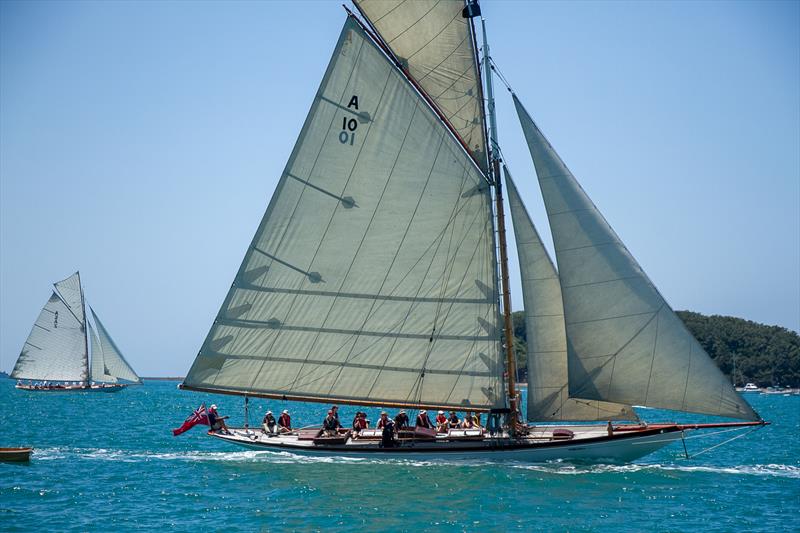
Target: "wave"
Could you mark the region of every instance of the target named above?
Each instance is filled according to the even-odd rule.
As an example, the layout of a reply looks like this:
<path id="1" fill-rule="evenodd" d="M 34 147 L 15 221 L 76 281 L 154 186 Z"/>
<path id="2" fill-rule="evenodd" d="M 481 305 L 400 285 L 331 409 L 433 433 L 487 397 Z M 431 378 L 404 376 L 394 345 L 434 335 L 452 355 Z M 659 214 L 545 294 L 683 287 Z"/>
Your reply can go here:
<path id="1" fill-rule="evenodd" d="M 556 461 L 538 464 L 478 460 L 468 461 L 428 460 L 359 458 L 347 457 L 321 457 L 297 455 L 289 452 L 263 451 L 190 451 L 156 452 L 106 449 L 102 448 L 55 448 L 36 449 L 35 456 L 36 461 L 58 460 L 68 458 L 91 460 L 126 462 L 168 461 L 187 462 L 229 462 L 287 464 L 317 464 L 324 463 L 347 464 L 392 464 L 410 467 L 461 466 L 485 467 L 489 465 L 559 475 L 629 474 L 639 472 L 675 472 L 763 476 L 800 479 L 800 467 L 792 465 L 774 464 L 741 465 L 728 467 L 723 466 L 639 463 L 620 465 L 601 464 L 579 465 Z"/>
<path id="2" fill-rule="evenodd" d="M 717 474 L 764 476 L 800 479 L 800 467 L 791 465 L 773 464 L 740 465 L 731 467 L 715 466 L 664 464 L 645 464 L 611 465 L 600 464 L 596 465 L 577 466 L 560 463 L 549 463 L 540 465 L 516 465 L 512 467 L 546 473 L 565 475 L 578 475 L 616 473 L 626 474 L 639 472 L 672 471 L 694 473 L 699 472 Z"/>

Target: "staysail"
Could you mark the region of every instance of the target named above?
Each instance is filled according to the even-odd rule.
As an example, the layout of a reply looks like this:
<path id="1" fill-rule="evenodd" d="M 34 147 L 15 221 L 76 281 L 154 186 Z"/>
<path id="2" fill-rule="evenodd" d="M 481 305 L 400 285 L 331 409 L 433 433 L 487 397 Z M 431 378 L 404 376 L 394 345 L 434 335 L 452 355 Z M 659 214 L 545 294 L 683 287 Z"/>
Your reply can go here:
<path id="1" fill-rule="evenodd" d="M 92 337 L 94 341 L 92 355 L 92 379 L 96 381 L 106 381 L 115 382 L 119 379 L 137 383 L 142 381 L 126 360 L 95 312 L 90 306 L 92 317 L 97 327 L 97 333 Z M 90 325 L 90 330 L 94 333 L 94 329 Z"/>
<path id="2" fill-rule="evenodd" d="M 66 303 L 58 293 L 54 291 L 40 313 L 25 343 L 11 375 L 13 379 L 30 380 L 63 381 L 87 381 L 89 371 L 84 326 L 84 322 L 77 317 L 82 315 L 82 306 L 75 310 Z"/>
<path id="3" fill-rule="evenodd" d="M 116 378 L 108 373 L 105 367 L 103 354 L 99 338 L 95 329 L 89 321 L 87 321 L 90 342 L 89 343 L 91 354 L 91 362 L 90 366 L 91 372 L 91 380 L 95 382 L 117 382 Z"/>
<path id="4" fill-rule="evenodd" d="M 432 99 L 470 150 L 478 163 L 486 172 L 485 129 L 482 108 L 481 82 L 469 20 L 461 16 L 465 5 L 463 0 L 353 0 L 414 79 Z"/>
<path id="5" fill-rule="evenodd" d="M 182 386 L 189 389 L 315 401 L 333 401 L 365 404 L 488 408 L 503 405 L 503 366 L 500 362 L 496 278 L 491 202 L 488 185 L 480 170 L 410 84 L 353 20 L 349 17 L 294 149 L 260 225 L 214 323 Z"/>
<path id="6" fill-rule="evenodd" d="M 760 418 L 739 395 L 663 298 L 553 149 L 515 96 L 514 101 L 536 169 L 553 236 L 564 307 L 569 365 L 569 395 L 575 397 L 754 420 Z"/>
<path id="7" fill-rule="evenodd" d="M 570 398 L 568 387 L 567 350 L 561 289 L 557 271 L 536 230 L 508 171 L 504 168 L 506 187 L 519 260 L 527 337 L 527 359 L 528 381 L 527 420 L 533 421 L 604 420 L 631 420 L 637 418 L 631 406 L 608 402 Z"/>

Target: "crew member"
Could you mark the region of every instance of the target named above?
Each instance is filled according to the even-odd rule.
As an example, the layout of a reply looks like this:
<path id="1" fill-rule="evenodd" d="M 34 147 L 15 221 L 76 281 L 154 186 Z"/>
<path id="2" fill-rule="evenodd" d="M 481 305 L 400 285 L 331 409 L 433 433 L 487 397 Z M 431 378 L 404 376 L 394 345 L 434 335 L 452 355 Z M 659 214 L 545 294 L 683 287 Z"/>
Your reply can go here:
<path id="1" fill-rule="evenodd" d="M 422 428 L 432 429 L 433 425 L 428 416 L 426 410 L 421 410 L 418 415 L 416 421 L 415 425 L 418 427 L 424 427 Z"/>
<path id="2" fill-rule="evenodd" d="M 265 432 L 272 434 L 276 433 L 277 427 L 277 423 L 275 418 L 271 410 L 268 410 L 265 415 L 262 421 L 263 427 Z"/>
<path id="3" fill-rule="evenodd" d="M 211 431 L 220 431 L 225 434 L 229 434 L 230 432 L 225 422 L 225 420 L 229 418 L 228 416 L 224 416 L 219 415 L 216 404 L 212 404 L 207 411 L 209 423 Z"/>
<path id="4" fill-rule="evenodd" d="M 447 418 L 442 410 L 439 410 L 435 419 L 437 432 L 442 433 L 447 433 L 448 429 L 448 425 Z"/>
<path id="5" fill-rule="evenodd" d="M 291 424 L 291 418 L 288 410 L 283 410 L 281 415 L 278 420 L 279 432 L 282 433 L 289 433 L 292 431 Z"/>
<path id="6" fill-rule="evenodd" d="M 394 420 L 397 430 L 403 429 L 409 426 L 409 422 L 410 422 L 409 418 L 404 409 L 401 409 L 397 415 Z"/>

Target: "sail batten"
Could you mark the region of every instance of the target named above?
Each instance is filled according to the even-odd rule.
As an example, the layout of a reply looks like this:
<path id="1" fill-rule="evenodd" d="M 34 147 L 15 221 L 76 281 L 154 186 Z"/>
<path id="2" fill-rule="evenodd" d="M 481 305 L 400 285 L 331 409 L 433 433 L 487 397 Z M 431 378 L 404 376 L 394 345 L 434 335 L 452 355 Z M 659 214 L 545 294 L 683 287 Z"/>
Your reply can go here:
<path id="1" fill-rule="evenodd" d="M 568 387 L 568 371 L 567 344 L 562 299 L 558 273 L 529 215 L 515 184 L 508 171 L 504 168 L 507 193 L 519 259 L 527 339 L 528 398 L 527 417 L 528 421 L 613 420 L 632 420 L 637 418 L 631 406 L 601 401 L 570 398 Z"/>
<path id="2" fill-rule="evenodd" d="M 536 170 L 550 224 L 559 271 L 568 346 L 569 395 L 575 397 L 754 420 L 760 418 L 737 393 L 658 291 L 532 120 L 515 95 L 514 101 Z"/>
<path id="3" fill-rule="evenodd" d="M 502 368 L 497 363 L 499 340 L 495 328 L 484 328 L 496 315 L 493 242 L 489 191 L 482 173 L 429 106 L 355 21 L 348 18 L 319 90 L 282 177 L 229 292 L 184 384 L 186 388 L 234 393 L 352 401 L 364 404 L 492 407 L 502 402 Z"/>

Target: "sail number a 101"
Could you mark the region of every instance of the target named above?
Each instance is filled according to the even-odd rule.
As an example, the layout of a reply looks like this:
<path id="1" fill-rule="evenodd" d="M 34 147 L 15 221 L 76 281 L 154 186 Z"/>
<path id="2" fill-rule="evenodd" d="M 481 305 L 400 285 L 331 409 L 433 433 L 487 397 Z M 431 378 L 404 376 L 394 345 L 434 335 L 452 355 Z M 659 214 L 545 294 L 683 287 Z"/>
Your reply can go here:
<path id="1" fill-rule="evenodd" d="M 340 143 L 345 144 L 354 145 L 355 135 L 358 125 L 358 120 L 346 116 L 342 118 L 342 129 L 339 135 L 339 139 Z M 356 111 L 359 109 L 358 99 L 358 95 L 353 95 L 350 100 L 347 106 L 348 110 L 352 108 Z"/>

